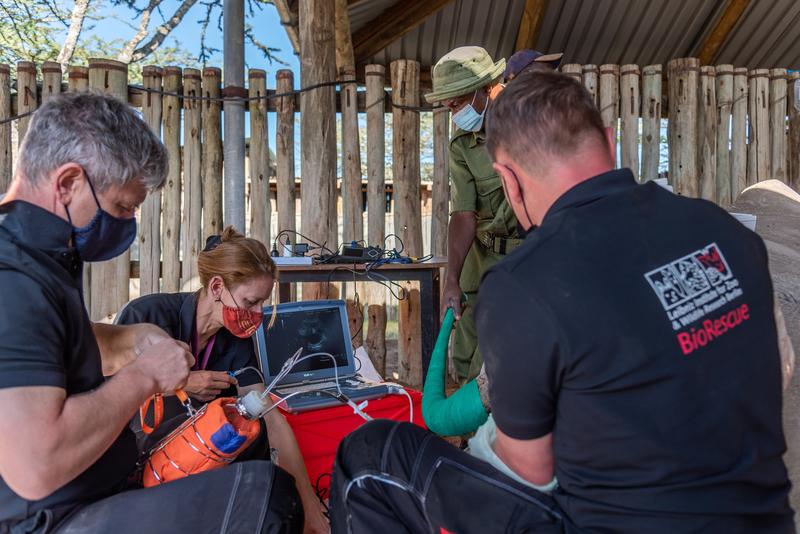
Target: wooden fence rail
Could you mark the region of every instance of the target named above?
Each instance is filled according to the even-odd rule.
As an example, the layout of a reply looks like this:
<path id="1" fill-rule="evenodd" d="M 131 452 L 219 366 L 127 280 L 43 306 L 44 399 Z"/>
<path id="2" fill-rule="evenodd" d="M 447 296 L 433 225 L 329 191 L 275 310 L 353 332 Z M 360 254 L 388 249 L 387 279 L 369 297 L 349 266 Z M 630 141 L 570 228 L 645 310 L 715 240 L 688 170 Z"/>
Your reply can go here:
<path id="1" fill-rule="evenodd" d="M 431 198 L 422 203 L 420 181 L 420 118 L 417 110 L 431 110 L 420 98 L 419 63 L 399 59 L 388 66 L 367 65 L 365 89 L 349 83 L 298 94 L 292 71 L 278 70 L 274 89 L 267 89 L 267 72 L 257 69 L 249 70 L 249 126 L 247 221 L 249 234 L 270 244 L 280 230 L 302 229 L 314 238 L 331 243 L 363 239 L 379 246 L 392 231 L 403 239 L 408 255 L 445 255 L 449 199 L 448 161 L 449 113 L 440 109 L 433 114 Z M 584 85 L 598 106 L 605 124 L 619 134 L 619 159 L 642 183 L 666 174 L 678 194 L 707 198 L 727 207 L 746 186 L 774 177 L 797 189 L 800 184 L 800 105 L 795 88 L 800 73 L 779 69 L 742 69 L 733 65 L 703 66 L 695 58 L 678 58 L 665 65 L 564 65 L 561 69 Z M 206 237 L 222 230 L 222 195 L 221 72 L 217 68 L 144 67 L 142 86 L 129 86 L 127 66 L 111 60 L 90 60 L 88 67 L 69 66 L 66 83 L 59 63 L 17 63 L 15 80 L 9 65 L 0 65 L 0 193 L 10 185 L 17 151 L 30 122 L 30 116 L 11 122 L 2 121 L 34 110 L 58 92 L 93 89 L 112 94 L 141 109 L 145 121 L 160 136 L 168 149 L 170 170 L 163 190 L 148 197 L 141 211 L 137 245 L 139 284 L 130 284 L 129 256 L 87 268 L 87 301 L 93 319 L 108 319 L 133 295 L 198 288 L 195 258 Z M 415 322 L 420 296 L 417 288 L 409 287 L 409 299 L 401 303 L 399 337 L 401 378 L 420 381 L 414 355 L 419 352 L 419 326 Z M 386 291 L 366 289 L 366 314 L 371 325 L 364 340 L 382 370 L 386 352 Z M 306 110 L 302 156 L 304 193 L 298 201 L 295 179 L 295 113 Z M 270 185 L 268 115 L 276 112 L 275 183 Z M 386 155 L 392 155 L 393 208 L 387 213 Z M 341 144 L 332 155 L 334 113 L 342 112 Z M 366 155 L 360 151 L 358 113 L 366 113 Z M 342 160 L 341 202 L 337 202 L 336 157 Z M 386 113 L 392 113 L 392 142 L 388 148 L 385 143 Z M 342 80 L 354 79 L 352 70 L 339 73 Z M 331 72 L 312 73 L 320 80 Z M 362 159 L 366 161 L 366 176 L 362 176 Z"/>

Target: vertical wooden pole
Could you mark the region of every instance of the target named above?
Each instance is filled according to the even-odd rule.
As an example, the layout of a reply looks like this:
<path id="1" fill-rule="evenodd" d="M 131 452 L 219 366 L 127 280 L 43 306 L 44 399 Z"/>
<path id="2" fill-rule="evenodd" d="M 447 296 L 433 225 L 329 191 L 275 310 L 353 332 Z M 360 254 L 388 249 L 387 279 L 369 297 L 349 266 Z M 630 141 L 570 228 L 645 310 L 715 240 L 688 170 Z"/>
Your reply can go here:
<path id="1" fill-rule="evenodd" d="M 789 138 L 787 150 L 788 154 L 789 170 L 789 185 L 800 193 L 800 72 L 793 72 L 791 76 L 791 81 L 788 89 L 790 97 L 789 114 Z"/>
<path id="2" fill-rule="evenodd" d="M 747 138 L 747 131 L 748 81 L 746 68 L 735 68 L 733 80 L 732 124 L 731 145 L 731 201 L 734 202 L 738 196 L 747 186 L 747 159 L 748 155 Z"/>
<path id="3" fill-rule="evenodd" d="M 591 95 L 596 105 L 598 104 L 598 65 L 588 64 L 582 66 L 583 78 L 583 83 L 587 90 Z"/>
<path id="4" fill-rule="evenodd" d="M 88 79 L 89 75 L 88 67 L 78 66 L 70 66 L 68 70 L 68 87 L 70 92 L 84 91 L 88 89 Z M 93 317 L 91 309 L 91 263 L 85 263 L 83 271 L 83 279 L 82 286 L 84 294 L 84 300 L 89 316 Z"/>
<path id="5" fill-rule="evenodd" d="M 296 229 L 296 196 L 294 151 L 295 99 L 293 95 L 281 97 L 277 102 L 276 162 L 277 182 L 278 231 Z M 293 72 L 287 69 L 278 70 L 277 76 L 276 89 L 279 94 L 291 93 L 294 89 Z"/>
<path id="6" fill-rule="evenodd" d="M 417 112 L 394 107 L 393 112 L 393 168 L 395 208 L 394 213 L 394 231 L 402 240 L 405 246 L 405 254 L 412 256 L 422 256 L 421 209 L 419 159 L 419 116 Z M 419 290 L 407 287 L 407 299 L 400 302 L 399 341 L 399 354 L 401 378 L 413 385 L 421 385 L 421 356 L 419 306 Z M 396 105 L 407 106 L 419 106 L 419 63 L 412 60 L 396 60 L 391 63 L 392 102 Z"/>
<path id="7" fill-rule="evenodd" d="M 71 92 L 82 91 L 88 89 L 88 68 L 81 66 L 70 66 L 68 72 L 68 87 Z"/>
<path id="8" fill-rule="evenodd" d="M 383 247 L 385 232 L 386 203 L 385 180 L 385 66 L 376 64 L 365 66 L 366 90 L 368 191 L 367 207 L 368 217 L 368 244 Z M 384 377 L 386 370 L 386 332 L 387 314 L 385 300 L 385 291 L 383 287 L 373 283 L 368 286 L 368 309 L 369 325 L 366 343 L 366 348 L 377 371 Z"/>
<path id="9" fill-rule="evenodd" d="M 731 161 L 730 156 L 731 128 L 731 117 L 733 97 L 733 65 L 718 65 L 716 69 L 717 127 L 717 134 L 716 149 L 717 153 L 716 176 L 716 199 L 721 206 L 726 207 L 732 203 L 731 184 Z"/>
<path id="10" fill-rule="evenodd" d="M 748 186 L 770 178 L 769 124 L 770 119 L 769 112 L 769 71 L 765 69 L 750 70 L 749 77 L 748 109 L 749 115 L 748 158 L 747 173 L 747 182 Z"/>
<path id="11" fill-rule="evenodd" d="M 8 188 L 13 177 L 12 170 L 13 163 L 12 156 L 11 127 L 11 123 L 0 124 L 0 194 L 4 193 Z M 7 119 L 11 117 L 11 105 L 10 66 L 6 64 L 0 64 L 0 121 Z"/>
<path id="12" fill-rule="evenodd" d="M 302 232 L 312 240 L 326 245 L 332 249 L 337 249 L 336 198 L 336 145 L 335 90 L 331 85 L 304 92 L 301 96 L 301 165 L 302 195 L 301 210 Z M 335 39 L 334 26 L 335 4 L 329 0 L 299 0 L 301 86 L 309 86 L 335 79 Z M 304 284 L 304 297 L 313 298 L 319 294 L 319 288 L 314 284 Z"/>
<path id="13" fill-rule="evenodd" d="M 203 245 L 201 238 L 202 210 L 201 153 L 201 102 L 195 98 L 201 96 L 201 73 L 198 69 L 184 68 L 183 101 L 183 113 L 184 117 L 183 132 L 183 205 L 181 228 L 182 262 L 182 283 L 181 287 L 183 291 L 192 291 L 200 288 L 196 260 Z"/>
<path id="14" fill-rule="evenodd" d="M 579 83 L 583 82 L 582 72 L 583 70 L 581 64 L 566 64 L 560 67 L 561 72 L 570 76 L 576 79 Z"/>
<path id="15" fill-rule="evenodd" d="M 669 141 L 669 177 L 676 193 L 691 197 L 697 197 L 699 193 L 698 170 L 697 137 L 699 62 L 696 58 L 682 58 L 672 60 L 668 63 L 669 109 L 668 137 Z"/>
<path id="16" fill-rule="evenodd" d="M 431 253 L 435 256 L 442 257 L 447 255 L 447 236 L 449 216 L 449 200 L 450 194 L 449 171 L 449 136 L 450 114 L 446 107 L 442 107 L 435 110 L 433 114 L 434 171 L 433 176 L 431 237 Z"/>
<path id="17" fill-rule="evenodd" d="M 116 258 L 105 262 L 93 263 L 91 271 L 91 311 L 94 320 L 110 321 L 113 317 L 129 300 L 130 270 L 130 250 Z M 110 95 L 127 103 L 128 93 L 127 78 L 128 74 L 127 65 L 117 61 L 101 59 L 91 59 L 89 63 L 89 86 L 94 89 Z"/>
<path id="18" fill-rule="evenodd" d="M 600 66 L 600 77 L 599 106 L 602 118 L 605 126 L 612 129 L 615 142 L 618 138 L 619 100 L 619 76 L 620 70 L 618 65 L 605 64 Z"/>
<path id="19" fill-rule="evenodd" d="M 643 68 L 642 131 L 642 182 L 653 180 L 658 178 L 660 157 L 661 123 L 662 89 L 662 65 L 650 65 Z"/>
<path id="20" fill-rule="evenodd" d="M 140 296 L 160 292 L 160 275 L 161 245 L 160 227 L 161 211 L 161 190 L 149 194 L 142 205 L 139 228 Z M 142 106 L 143 118 L 157 136 L 161 137 L 162 96 L 157 92 L 148 92 L 143 95 Z M 163 72 L 160 67 L 152 66 L 145 66 L 142 71 L 144 88 L 154 91 L 161 91 Z"/>
<path id="21" fill-rule="evenodd" d="M 411 256 L 422 256 L 422 250 L 419 153 L 419 129 L 420 121 L 418 112 L 394 107 L 393 112 L 393 172 L 395 205 L 394 216 L 395 232 L 402 240 L 405 246 L 405 253 Z M 419 107 L 419 63 L 412 60 L 395 60 L 391 64 L 392 101 L 394 105 Z"/>
<path id="22" fill-rule="evenodd" d="M 38 108 L 37 97 L 36 68 L 35 62 L 21 61 L 17 63 L 17 114 L 20 115 L 33 111 Z M 22 144 L 32 116 L 27 116 L 18 120 L 18 141 L 20 145 Z"/>
<path id="23" fill-rule="evenodd" d="M 181 267 L 179 254 L 180 248 L 180 230 L 182 173 L 181 172 L 181 102 L 178 96 L 164 95 L 162 109 L 163 121 L 163 130 L 162 139 L 168 151 L 169 171 L 162 192 L 162 238 L 162 292 L 176 292 L 180 290 Z M 180 93 L 182 84 L 182 68 L 174 66 L 164 68 L 164 91 L 170 93 Z"/>
<path id="24" fill-rule="evenodd" d="M 787 159 L 786 146 L 787 90 L 787 69 L 777 68 L 770 70 L 770 94 L 769 105 L 770 117 L 771 179 L 776 179 L 787 184 L 787 174 L 786 167 Z"/>
<path id="25" fill-rule="evenodd" d="M 626 167 L 631 169 L 636 179 L 640 182 L 639 159 L 639 126 L 640 104 L 640 71 L 638 65 L 624 65 L 621 69 L 620 88 L 621 128 L 621 159 L 622 167 Z"/>
<path id="26" fill-rule="evenodd" d="M 702 66 L 700 74 L 698 129 L 698 143 L 700 194 L 703 199 L 716 202 L 716 169 L 717 117 L 715 68 L 710 66 Z"/>
<path id="27" fill-rule="evenodd" d="M 57 62 L 49 61 L 45 61 L 42 66 L 42 80 L 43 78 L 41 97 L 43 103 L 49 98 L 60 93 L 61 89 L 63 73 L 62 72 L 61 65 Z"/>
<path id="28" fill-rule="evenodd" d="M 367 65 L 365 71 L 366 85 L 367 139 L 368 191 L 368 244 L 382 247 L 385 234 L 385 211 L 386 204 L 385 181 L 385 139 L 384 135 L 385 127 L 385 67 L 381 65 Z"/>
<path id="29" fill-rule="evenodd" d="M 358 125 L 357 88 L 356 83 L 343 83 L 340 90 L 341 102 L 341 109 L 343 173 L 342 195 L 343 203 L 343 242 L 358 241 L 364 239 L 363 224 L 361 160 L 360 155 L 360 145 Z M 347 66 L 340 71 L 340 81 L 345 82 L 355 82 L 355 68 Z"/>
<path id="30" fill-rule="evenodd" d="M 271 210 L 269 184 L 269 158 L 267 112 L 268 101 L 264 99 L 250 101 L 249 111 L 250 117 L 250 141 L 249 164 L 251 189 L 250 194 L 250 235 L 254 238 L 269 246 L 270 235 Z M 266 95 L 266 71 L 251 68 L 249 72 L 249 94 L 251 98 L 257 98 Z"/>
<path id="31" fill-rule="evenodd" d="M 206 100 L 201 103 L 202 109 L 201 117 L 202 127 L 202 198 L 203 216 L 202 241 L 203 245 L 207 236 L 219 234 L 222 230 L 223 219 L 222 208 L 222 191 L 223 175 L 221 117 L 222 106 L 221 102 L 213 100 Z M 202 74 L 202 96 L 211 99 L 220 98 L 221 72 L 220 68 L 205 67 Z"/>

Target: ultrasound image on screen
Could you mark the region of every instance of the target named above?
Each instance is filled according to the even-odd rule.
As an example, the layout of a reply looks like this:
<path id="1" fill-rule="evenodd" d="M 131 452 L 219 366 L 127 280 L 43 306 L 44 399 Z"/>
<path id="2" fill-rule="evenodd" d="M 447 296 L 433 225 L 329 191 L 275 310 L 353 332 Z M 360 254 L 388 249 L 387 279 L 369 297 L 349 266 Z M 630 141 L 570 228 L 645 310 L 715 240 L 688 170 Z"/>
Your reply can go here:
<path id="1" fill-rule="evenodd" d="M 270 375 L 274 376 L 279 372 L 283 364 L 295 353 L 298 348 L 303 347 L 302 356 L 320 352 L 329 353 L 335 357 L 338 367 L 347 366 L 347 355 L 339 307 L 314 310 L 301 310 L 289 312 L 280 312 L 273 327 L 265 331 L 266 350 Z M 330 369 L 334 366 L 330 357 L 318 356 L 301 362 L 292 369 L 292 373 L 306 371 Z"/>

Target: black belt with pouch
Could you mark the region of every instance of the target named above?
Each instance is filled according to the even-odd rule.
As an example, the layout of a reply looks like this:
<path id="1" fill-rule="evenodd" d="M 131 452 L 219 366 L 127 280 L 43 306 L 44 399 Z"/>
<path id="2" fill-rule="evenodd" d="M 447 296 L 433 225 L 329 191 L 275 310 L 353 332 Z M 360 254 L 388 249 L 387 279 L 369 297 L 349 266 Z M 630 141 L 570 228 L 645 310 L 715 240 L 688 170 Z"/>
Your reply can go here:
<path id="1" fill-rule="evenodd" d="M 520 238 L 514 238 L 503 236 L 498 236 L 488 233 L 482 233 L 477 235 L 477 239 L 487 248 L 497 254 L 506 255 L 521 245 L 524 239 Z"/>

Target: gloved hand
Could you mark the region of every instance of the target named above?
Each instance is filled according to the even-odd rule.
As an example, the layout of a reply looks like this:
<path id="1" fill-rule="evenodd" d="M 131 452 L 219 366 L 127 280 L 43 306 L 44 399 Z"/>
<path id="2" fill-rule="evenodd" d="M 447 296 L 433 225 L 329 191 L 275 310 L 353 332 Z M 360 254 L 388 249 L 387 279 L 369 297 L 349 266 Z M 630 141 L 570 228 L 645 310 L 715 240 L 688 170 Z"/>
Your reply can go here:
<path id="1" fill-rule="evenodd" d="M 449 337 L 455 321 L 453 309 L 449 308 L 446 312 L 431 358 L 423 390 L 422 410 L 425 423 L 431 431 L 441 435 L 452 436 L 466 434 L 474 431 L 487 420 L 488 415 L 481 400 L 477 383 L 473 378 L 448 398 L 445 395 L 445 373 L 447 358 Z"/>

